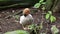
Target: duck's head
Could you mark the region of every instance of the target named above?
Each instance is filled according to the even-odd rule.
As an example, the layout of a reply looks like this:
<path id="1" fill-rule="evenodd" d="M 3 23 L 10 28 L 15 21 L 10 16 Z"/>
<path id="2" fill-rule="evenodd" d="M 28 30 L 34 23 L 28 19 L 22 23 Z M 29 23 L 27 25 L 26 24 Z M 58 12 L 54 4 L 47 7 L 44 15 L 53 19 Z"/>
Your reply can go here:
<path id="1" fill-rule="evenodd" d="M 23 15 L 26 16 L 29 14 L 30 14 L 30 9 L 29 8 L 25 8 L 23 11 Z"/>

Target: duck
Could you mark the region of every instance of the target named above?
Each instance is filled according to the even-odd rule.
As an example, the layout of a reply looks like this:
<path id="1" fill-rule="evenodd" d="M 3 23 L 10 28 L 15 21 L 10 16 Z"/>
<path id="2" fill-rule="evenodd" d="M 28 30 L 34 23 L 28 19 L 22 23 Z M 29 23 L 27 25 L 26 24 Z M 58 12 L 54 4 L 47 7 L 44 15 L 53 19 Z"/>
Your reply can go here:
<path id="1" fill-rule="evenodd" d="M 33 17 L 30 12 L 31 12 L 29 8 L 25 8 L 22 13 L 24 14 L 20 17 L 20 23 L 22 26 L 24 30 L 30 29 L 27 27 L 32 24 L 34 20 Z"/>

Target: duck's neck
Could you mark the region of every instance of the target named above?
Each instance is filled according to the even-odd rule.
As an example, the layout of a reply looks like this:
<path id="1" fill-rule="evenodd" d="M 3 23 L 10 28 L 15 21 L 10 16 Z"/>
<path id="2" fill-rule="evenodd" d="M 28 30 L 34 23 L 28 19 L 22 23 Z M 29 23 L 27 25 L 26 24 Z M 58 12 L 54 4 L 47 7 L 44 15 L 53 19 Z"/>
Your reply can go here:
<path id="1" fill-rule="evenodd" d="M 24 14 L 25 17 L 28 15 Z"/>

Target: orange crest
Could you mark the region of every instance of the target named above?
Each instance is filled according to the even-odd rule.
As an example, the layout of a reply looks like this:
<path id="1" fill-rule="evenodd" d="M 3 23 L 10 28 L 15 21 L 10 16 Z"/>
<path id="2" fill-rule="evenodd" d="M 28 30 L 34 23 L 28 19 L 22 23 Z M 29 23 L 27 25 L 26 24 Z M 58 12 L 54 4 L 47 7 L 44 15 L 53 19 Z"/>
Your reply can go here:
<path id="1" fill-rule="evenodd" d="M 23 11 L 23 14 L 29 14 L 30 13 L 30 9 L 29 8 L 25 8 Z"/>

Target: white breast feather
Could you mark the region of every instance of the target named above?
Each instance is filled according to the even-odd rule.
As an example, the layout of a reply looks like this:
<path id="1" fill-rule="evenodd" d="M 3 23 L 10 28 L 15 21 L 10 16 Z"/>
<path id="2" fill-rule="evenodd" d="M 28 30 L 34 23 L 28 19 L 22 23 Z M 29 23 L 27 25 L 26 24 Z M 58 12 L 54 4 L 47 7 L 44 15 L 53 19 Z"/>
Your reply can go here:
<path id="1" fill-rule="evenodd" d="M 20 19 L 20 24 L 25 24 L 31 22 L 32 24 L 33 19 L 32 15 L 28 15 L 27 17 L 21 16 Z"/>

